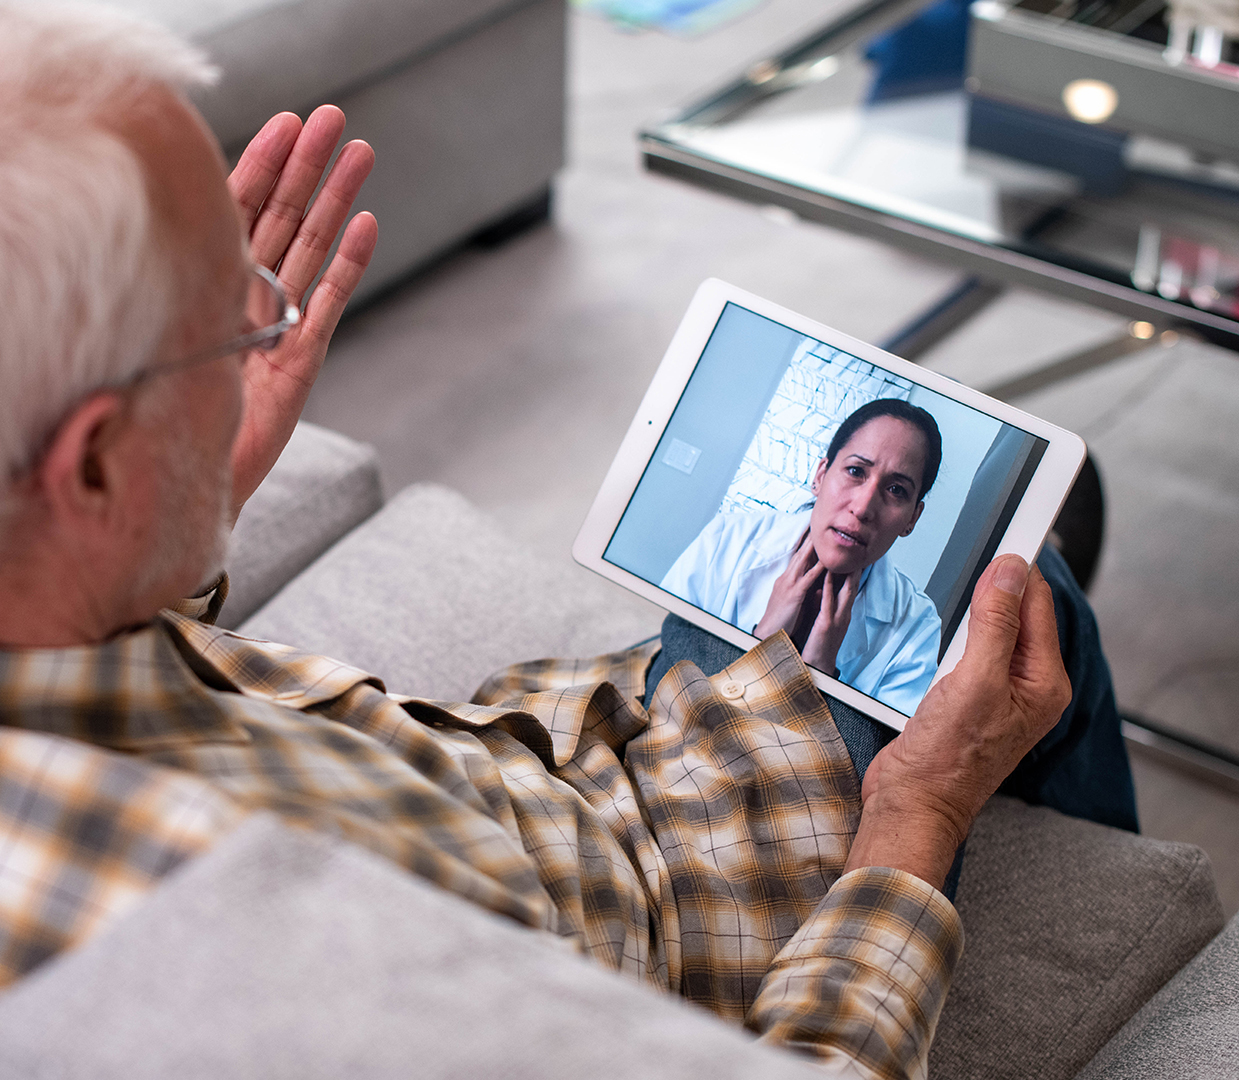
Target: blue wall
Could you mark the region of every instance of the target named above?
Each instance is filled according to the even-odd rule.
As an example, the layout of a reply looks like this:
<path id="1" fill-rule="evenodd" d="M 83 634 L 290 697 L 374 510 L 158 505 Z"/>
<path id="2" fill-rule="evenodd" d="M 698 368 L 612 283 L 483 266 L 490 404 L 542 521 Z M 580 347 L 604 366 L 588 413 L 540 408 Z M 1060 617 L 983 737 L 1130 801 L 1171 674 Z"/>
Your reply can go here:
<path id="1" fill-rule="evenodd" d="M 765 412 L 769 402 L 803 335 L 731 303 L 727 304 L 604 556 L 607 560 L 655 584 L 716 513 Z M 664 462 L 674 439 L 700 451 L 690 474 Z"/>

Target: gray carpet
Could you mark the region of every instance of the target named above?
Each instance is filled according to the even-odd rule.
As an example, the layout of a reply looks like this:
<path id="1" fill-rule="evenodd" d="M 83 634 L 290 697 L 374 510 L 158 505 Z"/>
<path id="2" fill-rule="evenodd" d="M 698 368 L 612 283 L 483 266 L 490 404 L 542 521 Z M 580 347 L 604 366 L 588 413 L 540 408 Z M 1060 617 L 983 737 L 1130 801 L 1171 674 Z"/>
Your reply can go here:
<path id="1" fill-rule="evenodd" d="M 418 479 L 449 484 L 501 519 L 514 535 L 566 560 L 572 539 L 695 287 L 707 276 L 721 277 L 867 340 L 878 340 L 951 286 L 954 272 L 864 239 L 789 219 L 642 172 L 633 139 L 636 129 L 819 23 L 833 6 L 813 0 L 773 0 L 701 39 L 622 33 L 598 18 L 574 14 L 571 34 L 570 163 L 557 184 L 555 221 L 492 253 L 469 251 L 453 256 L 342 327 L 306 417 L 376 445 L 389 494 Z M 1239 512 L 1239 442 L 1231 436 L 1239 410 L 1239 364 L 1233 355 L 1201 344 L 1185 343 L 1123 361 L 1017 402 L 1087 437 L 1109 488 L 1110 530 L 1093 596 L 1122 705 L 1239 750 L 1239 565 L 1233 557 Z M 1117 317 L 1023 292 L 1008 295 L 925 359 L 932 367 L 982 386 L 1107 338 L 1123 327 Z M 1143 828 L 1152 836 L 1197 842 L 1213 857 L 1226 912 L 1239 911 L 1239 797 L 1141 755 L 1135 761 Z"/>

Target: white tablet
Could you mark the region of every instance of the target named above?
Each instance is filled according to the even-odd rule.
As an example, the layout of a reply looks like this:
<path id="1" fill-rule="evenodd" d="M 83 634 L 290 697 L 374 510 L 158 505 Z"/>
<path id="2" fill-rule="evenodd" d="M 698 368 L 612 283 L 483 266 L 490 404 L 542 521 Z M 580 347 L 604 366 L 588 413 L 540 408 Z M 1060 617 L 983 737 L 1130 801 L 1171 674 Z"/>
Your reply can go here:
<path id="1" fill-rule="evenodd" d="M 996 554 L 1014 552 L 1034 560 L 1085 458 L 1081 438 L 946 378 L 713 278 L 700 286 L 653 380 L 573 547 L 576 561 L 745 650 L 781 627 L 807 660 L 819 688 L 900 731 L 932 683 L 955 665 L 964 647 L 971 594 L 979 575 Z"/>

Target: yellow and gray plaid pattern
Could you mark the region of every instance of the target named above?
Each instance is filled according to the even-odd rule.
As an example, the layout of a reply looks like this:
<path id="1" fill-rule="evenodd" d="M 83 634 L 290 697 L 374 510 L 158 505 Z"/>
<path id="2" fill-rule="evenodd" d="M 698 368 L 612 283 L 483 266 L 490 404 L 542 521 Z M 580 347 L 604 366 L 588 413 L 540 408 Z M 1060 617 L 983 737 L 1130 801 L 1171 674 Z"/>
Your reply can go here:
<path id="1" fill-rule="evenodd" d="M 164 875 L 188 858 L 203 851 L 245 816 L 221 790 L 193 776 L 152 766 L 69 739 L 0 727 L 0 987 L 66 948 L 84 941 L 102 925 L 137 904 Z"/>
<path id="2" fill-rule="evenodd" d="M 389 695 L 378 679 L 347 665 L 217 629 L 169 611 L 156 624 L 90 648 L 0 654 L 0 939 L 5 943 L 0 981 L 11 980 L 84 937 L 253 809 L 272 810 L 294 823 L 348 837 L 477 904 L 570 940 L 597 961 L 747 1024 L 764 1038 L 884 1076 L 924 1075 L 925 1054 L 963 941 L 957 917 L 943 897 L 914 877 L 889 870 L 864 870 L 839 879 L 861 810 L 856 777 L 827 707 L 785 634 L 774 637 L 713 678 L 685 662 L 668 672 L 646 710 L 637 701 L 658 643 L 587 661 L 546 660 L 514 666 L 489 679 L 470 703 L 444 703 Z M 28 767 L 41 750 L 62 762 L 52 771 Z"/>

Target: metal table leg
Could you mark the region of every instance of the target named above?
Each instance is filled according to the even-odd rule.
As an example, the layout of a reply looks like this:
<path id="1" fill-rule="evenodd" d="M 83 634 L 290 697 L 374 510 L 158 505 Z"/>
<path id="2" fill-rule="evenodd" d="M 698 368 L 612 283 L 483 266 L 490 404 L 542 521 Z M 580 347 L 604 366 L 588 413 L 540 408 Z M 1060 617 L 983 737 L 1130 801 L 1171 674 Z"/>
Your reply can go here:
<path id="1" fill-rule="evenodd" d="M 1123 333 L 1099 345 L 1063 357 L 1029 373 L 983 388 L 983 392 L 1000 400 L 1009 401 L 1020 396 L 1045 388 L 1063 380 L 1103 366 L 1130 355 L 1155 347 L 1167 347 L 1179 341 L 1179 335 L 1174 331 L 1168 330 L 1158 333 L 1153 325 L 1147 322 L 1137 321 L 1129 324 Z"/>
<path id="2" fill-rule="evenodd" d="M 1239 791 L 1239 756 L 1219 746 L 1181 734 L 1146 718 L 1127 713 L 1121 715 L 1122 734 L 1128 743 L 1152 751 L 1156 756 L 1190 772 L 1194 775 L 1232 791 Z"/>
<path id="3" fill-rule="evenodd" d="M 1005 287 L 976 277 L 966 277 L 938 301 L 879 344 L 880 348 L 914 362 L 937 343 L 956 331 L 1005 292 Z"/>
<path id="4" fill-rule="evenodd" d="M 1180 339 L 1175 330 L 1160 330 L 1148 321 L 1133 321 L 1119 335 L 1098 345 L 1056 359 L 1031 372 L 981 388 L 983 392 L 1000 400 L 1008 401 L 1155 346 L 1167 347 Z M 879 343 L 879 347 L 914 362 L 939 343 L 964 326 L 1005 292 L 1005 287 L 976 277 L 965 277 L 938 301 Z"/>
<path id="5" fill-rule="evenodd" d="M 981 388 L 989 396 L 1008 401 L 1044 388 L 1153 347 L 1168 347 L 1180 339 L 1174 330 L 1160 330 L 1148 321 L 1130 322 L 1122 334 L 1098 345 L 1052 361 L 1031 372 Z M 981 312 L 1005 291 L 1003 287 L 975 277 L 963 278 L 949 293 L 882 342 L 880 347 L 913 362 Z M 1239 792 L 1239 756 L 1221 747 L 1176 732 L 1147 718 L 1122 714 L 1122 735 L 1129 742 L 1206 780 Z"/>

